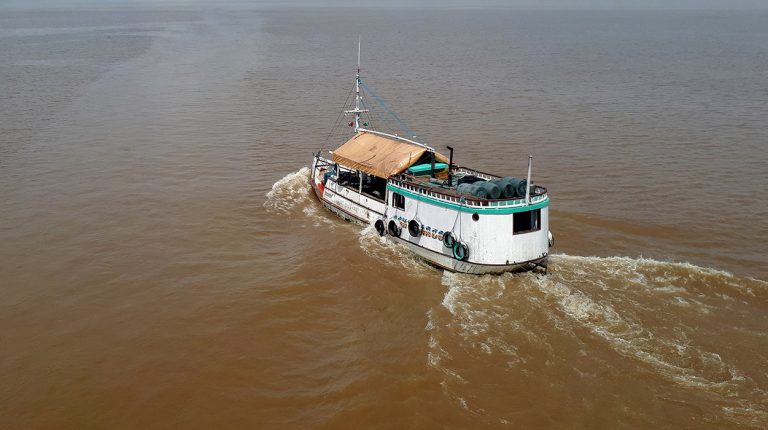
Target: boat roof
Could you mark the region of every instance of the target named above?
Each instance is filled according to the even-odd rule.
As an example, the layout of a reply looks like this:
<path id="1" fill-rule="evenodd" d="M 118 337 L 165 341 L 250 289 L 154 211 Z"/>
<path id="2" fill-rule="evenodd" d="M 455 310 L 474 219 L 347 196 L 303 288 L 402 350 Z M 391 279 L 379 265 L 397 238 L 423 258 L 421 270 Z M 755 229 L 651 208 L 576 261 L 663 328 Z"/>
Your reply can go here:
<path id="1" fill-rule="evenodd" d="M 403 141 L 361 130 L 345 143 L 333 152 L 332 160 L 337 163 L 378 177 L 385 178 L 401 173 L 420 161 L 423 155 L 429 151 L 427 148 Z M 447 163 L 449 159 L 440 153 L 435 152 L 435 161 Z"/>

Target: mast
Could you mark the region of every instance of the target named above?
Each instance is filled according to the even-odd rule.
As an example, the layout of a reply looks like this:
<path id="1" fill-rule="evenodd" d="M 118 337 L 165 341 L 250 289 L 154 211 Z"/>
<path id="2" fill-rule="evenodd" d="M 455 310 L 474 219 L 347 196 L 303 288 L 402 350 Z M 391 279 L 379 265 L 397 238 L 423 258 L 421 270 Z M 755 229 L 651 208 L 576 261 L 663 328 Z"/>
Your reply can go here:
<path id="1" fill-rule="evenodd" d="M 359 35 L 358 40 L 357 70 L 356 76 L 355 87 L 356 96 L 355 94 L 355 108 L 352 110 L 348 110 L 344 113 L 354 113 L 355 117 L 354 122 L 354 131 L 357 133 L 360 129 L 360 119 L 361 113 L 368 112 L 368 110 L 359 108 L 361 107 L 360 82 L 360 69 L 361 47 L 361 40 Z"/>
<path id="2" fill-rule="evenodd" d="M 361 45 L 361 39 L 359 35 L 358 40 L 358 50 L 357 63 L 356 86 L 355 113 L 355 131 L 357 132 L 359 128 L 360 112 L 360 67 Z"/>

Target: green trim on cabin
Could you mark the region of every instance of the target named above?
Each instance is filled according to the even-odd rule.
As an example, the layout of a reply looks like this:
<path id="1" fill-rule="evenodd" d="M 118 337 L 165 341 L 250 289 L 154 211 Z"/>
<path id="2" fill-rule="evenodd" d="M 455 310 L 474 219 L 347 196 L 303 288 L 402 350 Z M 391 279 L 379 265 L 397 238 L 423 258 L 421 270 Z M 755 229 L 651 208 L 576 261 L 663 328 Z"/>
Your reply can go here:
<path id="1" fill-rule="evenodd" d="M 549 199 L 547 195 L 542 201 L 527 206 L 509 207 L 497 207 L 489 206 L 485 207 L 471 206 L 467 206 L 435 199 L 425 195 L 418 194 L 391 184 L 387 184 L 387 189 L 402 194 L 411 198 L 429 203 L 438 206 L 469 213 L 490 214 L 495 214 L 499 215 L 516 213 L 529 211 L 542 208 L 549 206 Z M 498 202 L 491 202 L 492 204 Z"/>

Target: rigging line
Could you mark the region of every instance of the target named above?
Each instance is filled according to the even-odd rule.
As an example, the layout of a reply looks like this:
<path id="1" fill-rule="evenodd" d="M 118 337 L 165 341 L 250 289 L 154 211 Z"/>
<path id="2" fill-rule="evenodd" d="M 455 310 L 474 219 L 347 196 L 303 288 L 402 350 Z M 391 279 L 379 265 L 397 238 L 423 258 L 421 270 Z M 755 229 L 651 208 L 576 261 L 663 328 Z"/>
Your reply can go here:
<path id="1" fill-rule="evenodd" d="M 378 126 L 382 127 L 387 130 L 391 130 L 389 126 L 385 120 L 381 118 L 379 114 L 378 109 L 376 109 L 374 105 L 369 102 L 371 117 L 375 122 Z"/>
<path id="2" fill-rule="evenodd" d="M 399 135 L 403 132 L 401 130 L 394 128 L 388 123 L 386 121 L 382 121 L 381 131 L 383 131 L 389 134 L 394 135 Z"/>
<path id="3" fill-rule="evenodd" d="M 380 120 L 374 105 L 372 105 L 365 94 L 363 92 L 363 100 L 366 108 L 370 112 L 368 112 L 367 116 L 370 122 L 370 128 L 374 130 L 378 129 L 378 124 L 380 123 L 386 126 L 385 122 Z"/>
<path id="4" fill-rule="evenodd" d="M 394 133 L 392 134 L 402 133 L 406 133 L 409 137 L 415 134 L 408 127 L 392 110 L 388 108 L 385 101 L 380 97 L 369 87 L 361 81 L 361 83 L 366 91 L 372 96 L 386 113 L 399 124 L 399 130 L 394 129 L 384 122 L 388 129 Z"/>
<path id="5" fill-rule="evenodd" d="M 461 240 L 462 236 L 462 224 L 463 224 L 460 219 L 461 217 L 462 212 L 461 210 L 461 206 L 463 206 L 466 201 L 463 197 L 459 200 L 461 201 L 461 205 L 458 213 L 457 216 L 459 227 L 459 232 L 458 236 L 457 241 Z"/>
<path id="6" fill-rule="evenodd" d="M 374 107 L 369 101 L 367 96 L 363 91 L 362 96 L 363 107 L 368 110 L 367 115 L 371 129 L 376 130 L 376 125 L 380 121 L 375 111 Z"/>
<path id="7" fill-rule="evenodd" d="M 461 212 L 461 207 L 463 207 L 465 202 L 465 198 L 463 197 L 464 196 L 460 197 L 460 205 L 459 212 L 458 210 L 452 226 L 451 231 L 452 233 L 455 232 L 456 223 L 457 223 L 459 216 Z"/>
<path id="8" fill-rule="evenodd" d="M 402 130 L 399 130 L 392 127 L 389 122 L 379 116 L 379 110 L 376 105 L 370 102 L 367 94 L 364 92 L 362 93 L 367 107 L 369 111 L 369 116 L 376 124 L 380 124 L 384 129 L 380 131 L 386 131 L 396 135 L 402 132 Z"/>
<path id="9" fill-rule="evenodd" d="M 369 123 L 369 128 L 373 129 L 372 120 L 372 114 L 371 110 L 364 93 L 361 93 L 360 105 L 363 110 L 367 110 L 369 112 L 364 113 L 364 118 L 361 114 L 365 126 L 365 122 Z"/>
<path id="10" fill-rule="evenodd" d="M 328 134 L 325 141 L 321 146 L 318 153 L 319 154 L 322 152 L 329 142 L 332 135 L 336 129 L 347 105 L 351 96 L 354 92 L 355 88 L 354 85 L 348 94 L 348 95 L 341 109 L 339 114 L 336 119 Z"/>
<path id="11" fill-rule="evenodd" d="M 391 115 L 394 120 L 398 123 L 404 133 L 405 132 L 409 138 L 413 138 L 417 135 L 405 124 L 405 122 L 401 119 L 390 109 L 388 107 L 385 101 L 379 97 L 376 93 L 361 80 L 360 79 L 360 84 L 366 91 L 370 93 L 373 98 L 378 102 L 385 111 Z"/>
<path id="12" fill-rule="evenodd" d="M 362 93 L 366 104 L 366 106 L 369 111 L 369 117 L 378 124 L 380 123 L 384 129 L 392 134 L 397 134 L 399 130 L 397 130 L 391 127 L 388 122 L 381 118 L 378 114 L 378 110 L 375 105 L 369 102 L 366 93 Z M 371 128 L 376 129 L 376 126 Z M 381 131 L 386 131 L 382 129 Z"/>
<path id="13" fill-rule="evenodd" d="M 331 137 L 336 130 L 343 115 L 345 107 L 346 107 L 352 94 L 354 90 L 354 86 L 353 89 L 349 92 L 347 97 L 336 120 L 331 128 L 325 141 L 321 146 L 319 153 L 321 153 L 330 141 Z"/>

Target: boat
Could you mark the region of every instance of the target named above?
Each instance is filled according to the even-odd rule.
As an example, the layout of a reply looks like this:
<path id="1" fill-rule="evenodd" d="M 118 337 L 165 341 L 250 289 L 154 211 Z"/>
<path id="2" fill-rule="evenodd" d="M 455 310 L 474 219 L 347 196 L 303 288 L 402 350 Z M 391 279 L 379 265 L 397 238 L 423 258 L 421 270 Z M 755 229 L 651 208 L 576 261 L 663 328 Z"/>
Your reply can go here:
<path id="1" fill-rule="evenodd" d="M 362 90 L 373 93 L 360 77 L 360 44 L 358 44 L 358 67 L 353 91 L 354 102 L 339 114 L 354 116 L 348 125 L 352 130 L 346 141 L 334 150 L 313 152 L 309 181 L 316 197 L 330 211 L 349 221 L 364 225 L 372 224 L 378 234 L 405 246 L 432 265 L 451 271 L 472 274 L 495 274 L 544 267 L 554 240 L 549 228 L 549 198 L 546 187 L 531 182 L 532 157 L 528 155 L 528 170 L 525 178 L 494 175 L 460 165 L 453 160 L 454 149 L 448 145 L 449 157 L 440 153 L 413 134 L 387 133 L 376 129 L 365 115 L 370 115 L 372 104 L 364 100 Z"/>

